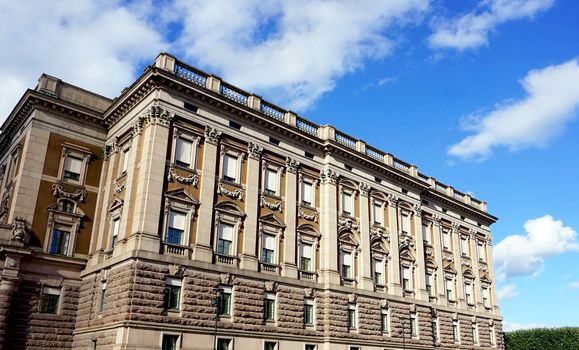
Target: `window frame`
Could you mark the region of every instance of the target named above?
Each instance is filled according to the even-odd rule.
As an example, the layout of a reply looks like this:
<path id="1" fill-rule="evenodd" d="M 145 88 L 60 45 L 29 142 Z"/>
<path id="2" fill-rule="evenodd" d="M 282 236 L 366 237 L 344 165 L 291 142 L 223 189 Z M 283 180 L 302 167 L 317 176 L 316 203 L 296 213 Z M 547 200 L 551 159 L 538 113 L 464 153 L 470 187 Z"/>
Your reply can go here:
<path id="1" fill-rule="evenodd" d="M 104 281 L 101 281 L 101 284 L 98 297 L 98 309 L 97 309 L 99 314 L 103 313 L 105 309 L 106 300 L 106 296 L 107 284 L 106 280 L 102 280 Z"/>
<path id="2" fill-rule="evenodd" d="M 381 331 L 382 335 L 389 335 L 390 333 L 390 314 L 388 308 L 387 308 L 382 307 L 380 311 L 381 319 Z"/>
<path id="3" fill-rule="evenodd" d="M 279 341 L 270 340 L 264 339 L 263 342 L 263 349 L 266 350 L 270 350 L 267 347 L 268 344 L 273 344 L 273 350 L 278 350 L 279 346 Z"/>
<path id="4" fill-rule="evenodd" d="M 277 297 L 276 293 L 269 292 L 265 292 L 263 296 L 264 300 L 264 307 L 263 318 L 266 323 L 272 323 L 276 322 L 277 318 Z M 273 306 L 274 307 L 270 310 L 269 306 L 268 305 L 272 304 Z M 270 313 L 271 310 L 271 315 Z"/>
<path id="5" fill-rule="evenodd" d="M 298 196 L 298 200 L 299 206 L 314 209 L 317 207 L 316 199 L 317 195 L 317 189 L 318 179 L 302 172 L 300 172 L 298 176 L 298 183 L 299 187 Z M 311 186 L 311 203 L 304 202 L 305 183 Z"/>
<path id="6" fill-rule="evenodd" d="M 233 350 L 234 340 L 234 338 L 231 338 L 218 336 L 217 337 L 216 341 L 217 349 L 218 350 L 220 349 L 219 345 L 220 341 L 228 341 L 227 347 L 226 350 Z"/>
<path id="7" fill-rule="evenodd" d="M 450 228 L 445 227 L 441 227 L 442 243 L 442 247 L 444 251 L 452 251 L 452 233 Z"/>
<path id="8" fill-rule="evenodd" d="M 219 317 L 226 318 L 230 318 L 233 314 L 233 290 L 232 286 L 226 285 L 221 285 L 218 287 L 222 290 L 220 294 L 219 301 L 219 312 Z M 228 297 L 227 304 L 227 313 L 224 312 L 224 301 L 227 300 L 223 297 L 227 295 Z"/>
<path id="9" fill-rule="evenodd" d="M 345 188 L 341 191 L 340 196 L 340 215 L 346 217 L 354 217 L 356 216 L 355 209 L 355 191 L 348 188 Z M 345 201 L 346 196 L 350 198 L 350 208 L 346 208 Z M 347 209 L 351 210 L 349 211 L 345 210 Z"/>
<path id="10" fill-rule="evenodd" d="M 166 332 L 161 332 L 161 336 L 159 340 L 160 342 L 159 346 L 160 346 L 162 350 L 167 350 L 165 347 L 165 338 L 173 337 L 176 338 L 175 341 L 175 350 L 179 350 L 181 349 L 182 341 L 182 336 L 180 333 Z M 170 349 L 168 349 L 168 350 L 172 350 Z"/>
<path id="11" fill-rule="evenodd" d="M 423 221 L 422 224 L 422 236 L 423 242 L 429 245 L 433 245 L 432 232 L 432 223 L 427 221 Z"/>
<path id="12" fill-rule="evenodd" d="M 347 325 L 348 331 L 356 331 L 358 328 L 358 307 L 357 303 L 348 303 L 347 314 Z"/>
<path id="13" fill-rule="evenodd" d="M 411 236 L 412 234 L 412 215 L 410 211 L 404 209 L 400 209 L 400 215 L 399 213 L 400 223 L 400 234 L 401 234 L 405 236 Z M 408 226 L 407 228 L 404 226 Z"/>
<path id="14" fill-rule="evenodd" d="M 452 327 L 453 342 L 456 344 L 460 344 L 460 322 L 457 320 L 453 320 Z"/>
<path id="15" fill-rule="evenodd" d="M 473 280 L 465 279 L 464 282 L 464 286 L 465 300 L 466 304 L 471 306 L 475 304 L 474 286 L 474 282 Z"/>
<path id="16" fill-rule="evenodd" d="M 355 262 L 355 253 L 354 249 L 348 249 L 344 247 L 343 246 L 341 250 L 340 248 L 340 274 L 342 278 L 353 280 L 356 278 L 355 267 L 356 263 Z M 350 265 L 346 265 L 345 263 L 345 259 L 344 259 L 346 255 L 350 255 L 351 261 Z M 344 266 L 349 266 L 349 273 L 346 274 L 345 271 Z"/>
<path id="17" fill-rule="evenodd" d="M 461 255 L 465 257 L 471 256 L 470 255 L 470 245 L 469 238 L 467 235 L 461 234 L 460 237 L 460 243 Z"/>
<path id="18" fill-rule="evenodd" d="M 198 155 L 199 146 L 201 141 L 201 136 L 196 134 L 193 132 L 180 127 L 173 127 L 173 139 L 170 158 L 171 162 L 174 166 L 178 168 L 187 169 L 195 171 L 197 169 Z M 181 140 L 191 143 L 190 157 L 188 165 L 178 164 L 177 155 L 177 147 L 180 139 Z"/>
<path id="19" fill-rule="evenodd" d="M 213 253 L 217 256 L 222 256 L 232 258 L 238 258 L 238 244 L 240 228 L 242 224 L 243 220 L 244 214 L 240 212 L 238 213 L 228 209 L 224 208 L 216 208 L 215 215 L 214 224 Z M 233 232 L 232 255 L 224 255 L 218 252 L 218 248 L 220 229 L 221 224 L 226 224 L 230 225 L 234 227 Z M 237 208 L 234 210 L 238 210 Z"/>
<path id="20" fill-rule="evenodd" d="M 263 194 L 270 196 L 275 196 L 273 197 L 281 198 L 282 188 L 282 177 L 284 169 L 284 166 L 268 161 L 264 160 L 262 167 L 261 190 Z M 267 188 L 267 184 L 268 172 L 274 173 L 275 179 L 275 184 L 276 188 L 271 192 L 271 190 Z"/>
<path id="21" fill-rule="evenodd" d="M 219 178 L 224 182 L 230 184 L 234 184 L 241 185 L 242 166 L 245 153 L 241 151 L 222 145 L 221 148 L 221 156 L 219 160 Z M 230 157 L 235 159 L 236 167 L 236 171 L 235 178 L 226 178 L 224 166 L 225 166 L 225 157 Z"/>
<path id="22" fill-rule="evenodd" d="M 386 217 L 385 213 L 386 209 L 386 201 L 380 200 L 374 197 L 371 197 L 371 208 L 370 212 L 371 216 L 371 222 L 373 226 L 382 227 L 380 228 L 385 228 L 386 224 Z M 377 212 L 381 213 L 381 222 L 377 221 L 376 215 L 376 211 Z"/>
<path id="23" fill-rule="evenodd" d="M 61 182 L 67 183 L 75 185 L 82 186 L 85 184 L 88 167 L 90 159 L 93 155 L 93 152 L 87 148 L 77 145 L 66 142 L 61 145 L 61 154 L 59 166 L 58 176 L 58 180 Z M 67 177 L 65 177 L 66 159 L 69 157 L 74 158 L 80 161 L 80 171 L 78 180 Z"/>
<path id="24" fill-rule="evenodd" d="M 447 276 L 446 278 L 445 276 L 445 295 L 447 299 L 447 300 L 452 302 L 456 301 L 456 296 L 455 279 Z M 447 288 L 450 286 L 452 288 Z"/>
<path id="25" fill-rule="evenodd" d="M 183 279 L 169 276 L 167 276 L 165 280 L 164 292 L 163 305 L 163 311 L 167 313 L 168 312 L 179 312 L 182 308 L 182 301 Z M 175 290 L 178 291 L 176 298 L 172 298 L 173 294 L 172 294 Z"/>
<path id="26" fill-rule="evenodd" d="M 410 315 L 410 334 L 411 338 L 415 338 L 415 339 L 419 338 L 418 319 L 417 313 L 415 312 L 411 312 Z"/>
<path id="27" fill-rule="evenodd" d="M 42 314 L 59 315 L 61 310 L 61 303 L 63 298 L 61 298 L 62 294 L 62 288 L 60 287 L 46 285 L 42 285 L 40 291 L 40 296 L 38 306 L 38 312 Z M 50 311 L 54 309 L 47 309 L 46 305 L 44 305 L 45 301 L 44 295 L 56 296 L 56 303 L 50 300 L 50 306 L 55 308 L 54 311 Z"/>
<path id="28" fill-rule="evenodd" d="M 315 299 L 313 298 L 304 298 L 304 319 L 303 319 L 305 327 L 314 327 L 316 322 L 316 310 Z M 308 308 L 311 308 L 311 322 L 308 322 L 307 312 Z"/>

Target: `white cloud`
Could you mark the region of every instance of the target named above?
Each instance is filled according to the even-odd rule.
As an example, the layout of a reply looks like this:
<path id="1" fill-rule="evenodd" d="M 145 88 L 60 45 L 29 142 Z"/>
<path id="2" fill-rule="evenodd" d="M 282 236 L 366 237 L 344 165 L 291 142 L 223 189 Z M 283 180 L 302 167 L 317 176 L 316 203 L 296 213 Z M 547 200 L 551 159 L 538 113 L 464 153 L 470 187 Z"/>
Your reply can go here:
<path id="1" fill-rule="evenodd" d="M 493 248 L 497 278 L 504 279 L 519 275 L 532 275 L 538 273 L 542 270 L 544 259 L 553 256 L 572 251 L 579 251 L 579 245 L 577 241 L 577 234 L 572 228 L 564 226 L 563 221 L 555 221 L 549 214 L 545 216 L 527 221 L 524 226 L 526 233 L 525 235 L 511 235 L 506 237 Z"/>
<path id="2" fill-rule="evenodd" d="M 463 118 L 462 125 L 463 129 L 476 132 L 448 149 L 450 155 L 466 159 L 478 158 L 483 159 L 489 156 L 497 146 L 506 146 L 512 150 L 516 150 L 528 147 L 543 147 L 564 129 L 565 125 L 576 116 L 576 112 L 579 105 L 579 63 L 576 58 L 561 64 L 549 66 L 543 69 L 530 71 L 520 83 L 529 96 L 517 101 L 510 101 L 498 106 L 491 112 L 484 114 L 477 113 Z"/>
<path id="3" fill-rule="evenodd" d="M 118 95 L 123 87 L 131 83 L 134 78 L 136 67 L 143 62 L 152 62 L 156 54 L 166 47 L 162 37 L 144 18 L 149 8 L 147 3 L 140 3 L 135 6 L 117 1 L 96 1 L 82 0 L 44 1 L 22 0 L 0 2 L 0 45 L 2 52 L 0 56 L 0 121 L 6 118 L 26 88 L 33 88 L 41 72 L 54 75 L 66 81 L 111 97 Z"/>
<path id="4" fill-rule="evenodd" d="M 515 297 L 519 295 L 519 293 L 516 289 L 515 285 L 512 283 L 507 285 L 506 285 L 497 291 L 497 295 L 499 300 L 506 300 Z"/>
<path id="5" fill-rule="evenodd" d="M 569 288 L 574 289 L 579 289 L 579 281 L 576 281 L 569 283 Z"/>
<path id="6" fill-rule="evenodd" d="M 191 1 L 179 0 L 176 4 L 178 13 L 182 14 L 183 33 L 178 43 L 189 60 L 210 70 L 220 72 L 224 78 L 247 89 L 267 93 L 267 97 L 292 108 L 302 110 L 312 104 L 322 94 L 333 89 L 337 79 L 358 68 L 368 59 L 380 58 L 391 52 L 395 43 L 388 33 L 392 25 L 414 23 L 420 20 L 419 15 L 428 10 L 429 0 L 315 1 L 304 0 L 286 1 L 277 0 L 273 1 L 249 0 L 245 1 Z"/>
<path id="7" fill-rule="evenodd" d="M 479 7 L 485 10 L 480 11 L 472 11 L 452 20 L 441 20 L 434 24 L 434 32 L 429 38 L 429 44 L 431 48 L 446 48 L 455 49 L 460 51 L 475 48 L 488 44 L 488 34 L 497 26 L 505 22 L 526 18 L 530 18 L 542 11 L 549 9 L 553 4 L 555 0 L 482 0 Z"/>
<path id="8" fill-rule="evenodd" d="M 541 324 L 533 323 L 519 323 L 507 321 L 503 321 L 503 331 L 508 332 L 519 330 L 532 329 L 541 328 L 545 328 L 545 326 Z"/>

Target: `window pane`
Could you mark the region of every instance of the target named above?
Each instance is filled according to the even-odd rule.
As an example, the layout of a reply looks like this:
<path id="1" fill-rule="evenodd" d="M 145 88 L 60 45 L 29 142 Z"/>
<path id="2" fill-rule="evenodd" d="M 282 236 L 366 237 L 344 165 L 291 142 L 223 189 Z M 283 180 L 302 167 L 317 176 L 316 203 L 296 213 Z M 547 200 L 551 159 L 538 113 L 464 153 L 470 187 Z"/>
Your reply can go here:
<path id="1" fill-rule="evenodd" d="M 302 202 L 307 205 L 312 205 L 313 203 L 313 185 L 309 183 L 303 181 L 302 186 Z"/>
<path id="2" fill-rule="evenodd" d="M 121 171 L 124 172 L 127 170 L 129 158 L 130 152 L 129 154 L 130 149 L 128 149 L 124 151 L 123 154 L 122 164 Z"/>
<path id="3" fill-rule="evenodd" d="M 275 237 L 270 235 L 264 235 L 264 248 L 271 250 L 275 250 Z"/>
<path id="4" fill-rule="evenodd" d="M 401 216 L 401 231 L 404 233 L 409 233 L 410 231 L 410 219 L 408 214 L 404 213 Z"/>
<path id="5" fill-rule="evenodd" d="M 237 158 L 234 157 L 229 155 L 225 155 L 223 165 L 223 171 L 224 179 L 228 181 L 236 181 L 237 179 Z"/>
<path id="6" fill-rule="evenodd" d="M 278 173 L 270 169 L 266 169 L 265 174 L 265 192 L 271 194 L 276 194 L 278 189 L 277 183 Z"/>
<path id="7" fill-rule="evenodd" d="M 191 166 L 192 158 L 192 142 L 185 140 L 181 138 L 178 138 L 176 144 L 175 158 L 177 166 L 178 165 L 187 167 Z"/>
<path id="8" fill-rule="evenodd" d="M 225 239 L 223 240 L 233 241 L 233 233 L 234 227 L 231 225 L 223 223 L 221 223 L 220 226 L 220 238 Z"/>
<path id="9" fill-rule="evenodd" d="M 162 348 L 162 350 L 176 350 L 177 348 L 177 344 L 178 336 L 172 335 L 163 335 Z"/>
<path id="10" fill-rule="evenodd" d="M 220 339 L 218 340 L 217 349 L 220 350 L 230 350 L 230 346 L 231 340 L 229 339 Z"/>
<path id="11" fill-rule="evenodd" d="M 49 253 L 54 254 L 66 255 L 68 252 L 68 247 L 70 234 L 70 230 L 66 231 L 62 228 L 57 228 L 53 229 L 50 242 Z"/>
<path id="12" fill-rule="evenodd" d="M 68 156 L 65 161 L 65 171 L 76 174 L 80 174 L 81 171 L 82 161 L 81 159 L 76 158 Z"/>
<path id="13" fill-rule="evenodd" d="M 185 230 L 185 223 L 186 215 L 182 213 L 171 211 L 170 210 L 169 226 L 176 229 Z"/>
<path id="14" fill-rule="evenodd" d="M 352 197 L 350 194 L 344 193 L 342 195 L 342 210 L 344 214 L 348 215 L 352 215 L 353 213 L 352 206 L 353 208 L 352 201 Z"/>

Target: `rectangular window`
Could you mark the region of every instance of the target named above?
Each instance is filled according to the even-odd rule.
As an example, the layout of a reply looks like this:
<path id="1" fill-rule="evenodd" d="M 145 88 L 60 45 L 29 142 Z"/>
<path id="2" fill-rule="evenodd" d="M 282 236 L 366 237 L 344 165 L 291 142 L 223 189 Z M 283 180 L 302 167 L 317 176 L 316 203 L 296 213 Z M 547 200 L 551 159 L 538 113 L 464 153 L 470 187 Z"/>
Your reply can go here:
<path id="1" fill-rule="evenodd" d="M 275 321 L 275 306 L 276 302 L 275 298 L 275 294 L 268 293 L 265 295 L 264 306 L 264 319 L 267 321 Z"/>
<path id="2" fill-rule="evenodd" d="M 484 244 L 479 242 L 477 245 L 478 249 L 478 256 L 480 261 L 486 261 L 485 257 L 486 257 L 485 251 Z"/>
<path id="3" fill-rule="evenodd" d="M 443 234 L 443 248 L 447 250 L 450 250 L 451 248 L 450 237 L 450 233 L 448 229 L 444 229 L 442 230 Z"/>
<path id="4" fill-rule="evenodd" d="M 429 244 L 432 244 L 430 228 L 429 225 L 422 225 L 422 231 L 423 241 Z"/>
<path id="5" fill-rule="evenodd" d="M 446 296 L 448 300 L 454 300 L 454 290 L 453 286 L 454 282 L 453 281 L 449 279 L 445 279 L 445 282 Z"/>
<path id="6" fill-rule="evenodd" d="M 382 334 L 388 334 L 389 332 L 388 312 L 388 310 L 383 308 L 382 310 L 381 308 L 381 330 Z"/>
<path id="7" fill-rule="evenodd" d="M 233 248 L 233 242 L 234 226 L 226 223 L 219 223 L 219 232 L 217 250 L 217 254 L 230 256 L 234 255 Z"/>
<path id="8" fill-rule="evenodd" d="M 174 335 L 170 335 L 164 334 L 162 340 L 162 350 L 177 350 L 177 345 L 179 337 L 180 336 Z"/>
<path id="9" fill-rule="evenodd" d="M 300 247 L 301 251 L 300 264 L 300 269 L 304 271 L 309 271 L 309 272 L 313 271 L 312 261 L 313 259 L 313 249 L 312 245 L 306 244 L 302 244 Z"/>
<path id="10" fill-rule="evenodd" d="M 352 265 L 353 261 L 352 254 L 348 252 L 343 252 L 342 255 L 342 276 L 346 278 L 352 278 Z"/>
<path id="11" fill-rule="evenodd" d="M 417 322 L 416 315 L 415 313 L 411 313 L 410 316 L 410 326 L 411 336 L 413 337 L 417 337 L 418 335 Z"/>
<path id="12" fill-rule="evenodd" d="M 130 148 L 128 148 L 123 151 L 122 156 L 121 162 L 120 173 L 122 174 L 126 173 L 128 166 L 129 162 Z"/>
<path id="13" fill-rule="evenodd" d="M 271 195 L 278 195 L 279 188 L 278 181 L 279 174 L 274 170 L 272 169 L 266 169 L 265 172 L 264 188 L 264 192 Z"/>
<path id="14" fill-rule="evenodd" d="M 426 289 L 430 297 L 434 296 L 433 283 L 433 275 L 431 274 L 426 274 Z"/>
<path id="15" fill-rule="evenodd" d="M 82 165 L 82 160 L 78 158 L 67 156 L 65 160 L 63 178 L 68 179 L 76 181 L 80 181 L 80 177 Z"/>
<path id="16" fill-rule="evenodd" d="M 459 326 L 458 321 L 454 320 L 453 322 L 452 329 L 453 339 L 454 343 L 458 343 L 459 341 Z"/>
<path id="17" fill-rule="evenodd" d="M 170 244 L 183 245 L 183 238 L 185 230 L 186 215 L 183 213 L 173 211 L 169 211 L 169 216 L 168 229 L 167 233 L 166 242 Z"/>
<path id="18" fill-rule="evenodd" d="M 470 253 L 469 245 L 467 237 L 461 237 L 461 252 L 463 256 L 468 256 Z"/>
<path id="19" fill-rule="evenodd" d="M 313 207 L 314 203 L 314 187 L 312 183 L 306 182 L 302 182 L 302 186 L 301 184 L 302 190 L 302 196 L 301 200 L 302 204 L 306 206 Z"/>
<path id="20" fill-rule="evenodd" d="M 222 291 L 220 295 L 219 304 L 219 315 L 223 316 L 227 316 L 231 315 L 231 309 L 232 291 L 231 287 L 225 286 L 221 286 Z"/>
<path id="21" fill-rule="evenodd" d="M 465 295 L 466 303 L 470 305 L 474 304 L 473 303 L 473 285 L 470 283 L 465 283 Z"/>
<path id="22" fill-rule="evenodd" d="M 175 152 L 175 164 L 182 167 L 191 168 L 193 167 L 192 160 L 193 162 L 192 154 L 193 156 L 193 144 L 191 141 L 181 138 L 177 138 Z"/>
<path id="23" fill-rule="evenodd" d="M 342 193 L 342 214 L 345 216 L 352 216 L 353 214 L 353 199 L 351 194 L 347 193 L 343 192 L 345 193 Z"/>
<path id="24" fill-rule="evenodd" d="M 491 345 L 493 347 L 497 346 L 496 345 L 496 335 L 495 330 L 493 325 L 491 325 L 489 331 L 490 335 L 489 333 Z"/>
<path id="25" fill-rule="evenodd" d="M 41 296 L 40 301 L 40 313 L 53 314 L 58 314 L 58 309 L 59 299 L 61 290 L 60 288 L 50 287 L 43 287 Z"/>
<path id="26" fill-rule="evenodd" d="M 167 278 L 165 283 L 164 300 L 164 310 L 178 310 L 180 305 L 180 299 L 182 283 L 182 279 L 171 278 Z"/>
<path id="27" fill-rule="evenodd" d="M 262 257 L 261 261 L 265 263 L 271 264 L 275 264 L 276 262 L 275 258 L 276 244 L 276 240 L 275 236 L 264 234 L 262 240 Z"/>
<path id="28" fill-rule="evenodd" d="M 476 323 L 473 323 L 472 326 L 472 333 L 473 345 L 478 345 L 478 327 Z"/>
<path id="29" fill-rule="evenodd" d="M 118 240 L 118 236 L 120 224 L 120 218 L 117 218 L 113 220 L 112 235 L 111 244 L 111 248 L 114 248 L 116 245 Z"/>
<path id="30" fill-rule="evenodd" d="M 50 254 L 63 255 L 68 255 L 68 250 L 70 237 L 71 227 L 63 225 L 55 224 L 53 229 L 52 229 L 50 241 L 49 252 Z"/>
<path id="31" fill-rule="evenodd" d="M 347 316 L 347 320 L 348 328 L 351 329 L 355 329 L 357 328 L 356 315 L 356 305 L 354 304 L 348 304 Z"/>
<path id="32" fill-rule="evenodd" d="M 101 289 L 99 293 L 98 306 L 98 312 L 101 313 L 104 311 L 105 305 L 105 301 L 107 285 L 106 282 L 102 282 L 101 287 Z"/>
<path id="33" fill-rule="evenodd" d="M 402 234 L 409 235 L 410 233 L 410 217 L 408 213 L 402 213 L 401 216 L 401 230 Z"/>
<path id="34" fill-rule="evenodd" d="M 382 260 L 374 260 L 374 283 L 380 285 L 384 285 L 384 264 Z"/>
<path id="35" fill-rule="evenodd" d="M 230 339 L 225 339 L 221 338 L 217 340 L 217 350 L 232 350 L 231 346 L 232 340 Z"/>
<path id="36" fill-rule="evenodd" d="M 403 267 L 402 270 L 402 284 L 403 290 L 408 291 L 409 291 L 412 289 L 411 282 L 411 272 L 409 268 Z"/>
<path id="37" fill-rule="evenodd" d="M 277 350 L 277 342 L 272 342 L 266 341 L 264 344 L 264 350 Z"/>
<path id="38" fill-rule="evenodd" d="M 238 177 L 238 158 L 231 155 L 226 154 L 224 157 L 223 162 L 223 180 L 230 182 L 238 182 L 237 175 Z"/>
<path id="39" fill-rule="evenodd" d="M 305 299 L 304 302 L 304 324 L 307 325 L 312 326 L 314 323 L 314 300 L 312 299 Z"/>
<path id="40" fill-rule="evenodd" d="M 317 350 L 317 346 L 313 344 L 306 344 L 304 350 Z"/>
<path id="41" fill-rule="evenodd" d="M 374 224 L 380 226 L 384 226 L 384 211 L 381 203 L 374 203 L 373 208 L 373 212 Z"/>
<path id="42" fill-rule="evenodd" d="M 489 289 L 487 288 L 482 288 L 483 300 L 483 306 L 488 308 L 489 306 L 490 308 L 490 296 Z"/>
<path id="43" fill-rule="evenodd" d="M 438 319 L 433 317 L 431 325 L 432 329 L 433 339 L 435 342 L 438 342 L 439 337 L 438 332 Z"/>

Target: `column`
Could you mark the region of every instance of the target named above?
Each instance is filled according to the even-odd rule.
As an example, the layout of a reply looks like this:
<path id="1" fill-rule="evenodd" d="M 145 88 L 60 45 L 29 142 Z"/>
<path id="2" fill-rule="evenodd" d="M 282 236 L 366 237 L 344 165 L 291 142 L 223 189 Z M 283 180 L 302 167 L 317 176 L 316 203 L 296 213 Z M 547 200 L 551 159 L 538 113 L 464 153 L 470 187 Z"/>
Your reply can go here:
<path id="1" fill-rule="evenodd" d="M 320 177 L 321 181 L 320 210 L 320 226 L 322 237 L 320 243 L 321 260 L 320 261 L 320 281 L 325 284 L 325 288 L 329 288 L 331 284 L 340 285 L 340 276 L 338 270 L 338 259 L 337 216 L 337 173 L 327 166 L 322 172 Z"/>
<path id="2" fill-rule="evenodd" d="M 245 199 L 245 209 L 246 215 L 244 225 L 244 239 L 242 243 L 241 259 L 240 266 L 243 269 L 257 271 L 257 259 L 256 252 L 258 232 L 258 209 L 260 182 L 259 183 L 261 167 L 260 164 L 261 155 L 264 149 L 249 141 L 248 148 L 247 175 L 247 179 Z"/>
<path id="3" fill-rule="evenodd" d="M 388 265 L 388 272 L 389 276 L 388 281 L 388 289 L 390 294 L 401 296 L 403 295 L 402 287 L 400 277 L 400 268 L 399 245 L 398 218 L 397 219 L 398 211 L 398 197 L 389 194 L 388 206 L 390 246 L 390 258 Z"/>
<path id="4" fill-rule="evenodd" d="M 482 311 L 483 308 L 482 303 L 482 292 L 481 288 L 479 264 L 478 255 L 478 249 L 476 235 L 476 230 L 469 230 L 470 236 L 470 253 L 472 264 L 473 273 L 475 277 L 473 289 L 473 296 L 477 310 Z"/>
<path id="5" fill-rule="evenodd" d="M 422 205 L 414 205 L 414 229 L 415 233 L 416 255 L 416 271 L 415 269 L 417 288 L 416 287 L 417 295 L 416 293 L 417 299 L 422 300 L 428 301 L 429 299 L 428 292 L 426 291 L 425 278 L 426 270 L 425 263 L 424 244 L 422 234 Z"/>
<path id="6" fill-rule="evenodd" d="M 456 277 L 456 289 L 457 303 L 460 308 L 466 308 L 465 296 L 464 289 L 464 283 L 462 269 L 462 260 L 460 246 L 460 231 L 458 223 L 453 223 L 451 231 L 452 247 L 453 254 L 454 266 L 457 272 Z"/>
<path id="7" fill-rule="evenodd" d="M 444 271 L 443 257 L 442 240 L 442 231 L 440 225 L 441 217 L 433 214 L 433 244 L 435 251 L 435 260 L 438 267 L 436 273 L 436 292 L 438 299 L 439 304 L 446 304 L 446 298 L 444 280 L 445 280 Z"/>
<path id="8" fill-rule="evenodd" d="M 374 285 L 372 277 L 372 270 L 370 232 L 369 201 L 369 193 L 370 187 L 364 183 L 359 183 L 360 198 L 359 202 L 360 206 L 360 234 L 361 242 L 359 257 L 360 270 L 361 274 L 360 283 L 360 289 L 374 290 Z"/>
<path id="9" fill-rule="evenodd" d="M 218 149 L 217 147 L 221 133 L 212 127 L 206 125 L 203 152 L 203 164 L 200 179 L 200 200 L 201 204 L 198 210 L 198 220 L 196 240 L 193 246 L 193 260 L 208 262 L 212 262 L 212 256 L 211 241 L 213 226 L 213 206 L 215 199 L 215 187 Z"/>
<path id="10" fill-rule="evenodd" d="M 297 235 L 296 231 L 297 205 L 298 182 L 297 175 L 300 163 L 297 161 L 288 157 L 286 161 L 285 202 L 286 204 L 284 208 L 285 214 L 285 220 L 286 227 L 284 237 L 284 261 L 282 264 L 282 275 L 288 277 L 297 278 L 298 274 L 296 257 Z"/>

